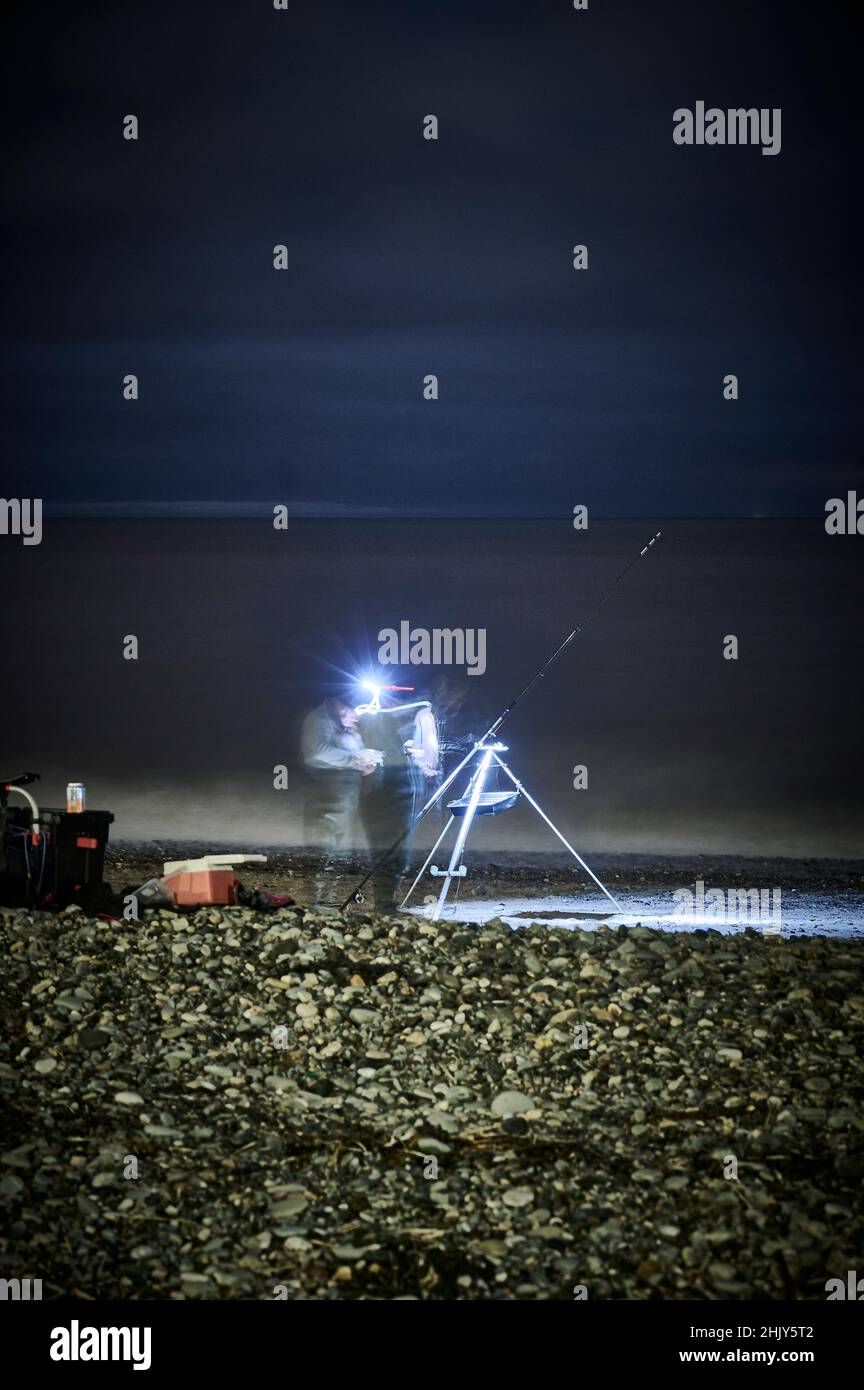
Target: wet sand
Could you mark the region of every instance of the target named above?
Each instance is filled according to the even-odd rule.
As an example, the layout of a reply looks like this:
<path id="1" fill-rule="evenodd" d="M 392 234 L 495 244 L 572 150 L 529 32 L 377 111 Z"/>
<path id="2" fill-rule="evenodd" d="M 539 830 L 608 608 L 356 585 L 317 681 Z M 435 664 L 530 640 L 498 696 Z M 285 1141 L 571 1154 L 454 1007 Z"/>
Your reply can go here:
<path id="1" fill-rule="evenodd" d="M 562 927 L 641 924 L 665 931 L 712 929 L 727 932 L 753 930 L 794 935 L 864 936 L 864 862 L 851 860 L 755 858 L 741 856 L 655 857 L 649 861 L 635 855 L 598 855 L 588 861 L 620 906 L 620 912 L 566 855 L 504 853 L 492 859 L 467 857 L 469 873 L 449 898 L 442 920 L 481 923 L 497 917 L 514 927 L 542 921 Z M 267 864 L 237 867 L 243 885 L 289 895 L 303 905 L 341 906 L 367 870 L 367 859 L 360 854 L 347 863 L 343 872 L 317 875 L 317 860 L 305 850 L 245 845 L 244 852 L 266 854 Z M 235 846 L 197 842 L 116 842 L 109 847 L 105 876 L 117 892 L 161 873 L 163 861 L 229 851 Z M 408 904 L 415 913 L 428 917 L 441 884 L 426 874 Z M 696 895 L 696 883 L 702 882 L 708 903 L 689 912 L 675 893 L 687 888 Z M 708 897 L 713 888 L 726 894 L 726 911 Z M 759 913 L 754 914 L 755 901 L 736 896 L 748 890 L 760 893 Z M 402 887 L 406 892 L 422 861 L 417 858 Z M 362 908 L 374 909 L 374 897 L 367 887 Z"/>

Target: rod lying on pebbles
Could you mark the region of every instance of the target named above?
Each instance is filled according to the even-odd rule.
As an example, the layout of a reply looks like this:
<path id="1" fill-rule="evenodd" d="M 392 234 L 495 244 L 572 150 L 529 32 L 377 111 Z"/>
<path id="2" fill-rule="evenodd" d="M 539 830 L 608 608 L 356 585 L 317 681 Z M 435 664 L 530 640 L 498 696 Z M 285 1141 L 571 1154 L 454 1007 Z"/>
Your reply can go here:
<path id="1" fill-rule="evenodd" d="M 46 1297 L 165 1299 L 570 1299 L 576 1296 L 621 1299 L 824 1299 L 826 1281 L 854 1268 L 861 1246 L 863 993 L 859 946 L 851 941 L 703 932 L 670 935 L 640 927 L 589 932 L 536 924 L 515 932 L 495 919 L 478 929 L 412 919 L 287 908 L 262 917 L 243 907 L 146 913 L 139 923 L 92 919 L 71 907 L 57 916 L 0 909 L 5 1033 L 0 1066 L 6 1124 L 0 1183 L 4 1277 L 41 1277 Z"/>

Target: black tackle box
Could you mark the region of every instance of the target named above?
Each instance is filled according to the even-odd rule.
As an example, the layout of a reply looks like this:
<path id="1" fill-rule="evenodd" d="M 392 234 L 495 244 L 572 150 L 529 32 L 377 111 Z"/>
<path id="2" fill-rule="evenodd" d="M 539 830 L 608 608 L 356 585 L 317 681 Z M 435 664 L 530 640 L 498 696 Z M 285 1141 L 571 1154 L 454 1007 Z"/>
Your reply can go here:
<path id="1" fill-rule="evenodd" d="M 0 877 L 0 902 L 13 905 L 26 903 L 42 907 L 63 907 L 73 902 L 92 907 L 102 898 L 105 850 L 114 816 L 109 811 L 93 810 L 71 813 L 59 808 L 40 808 L 39 817 L 43 842 L 34 846 L 30 837 L 32 817 L 29 807 L 8 805 L 5 809 L 6 826 L 3 846 L 5 865 Z"/>

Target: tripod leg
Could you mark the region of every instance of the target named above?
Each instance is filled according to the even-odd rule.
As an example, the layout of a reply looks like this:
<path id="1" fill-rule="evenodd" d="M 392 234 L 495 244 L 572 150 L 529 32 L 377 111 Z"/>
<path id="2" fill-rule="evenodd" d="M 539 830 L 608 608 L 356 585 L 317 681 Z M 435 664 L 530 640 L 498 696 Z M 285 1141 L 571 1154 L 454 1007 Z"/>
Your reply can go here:
<path id="1" fill-rule="evenodd" d="M 431 920 L 435 921 L 439 920 L 454 875 L 460 864 L 466 840 L 474 817 L 493 753 L 493 749 L 486 749 L 472 780 L 469 804 L 458 833 L 436 906 L 431 916 Z"/>
<path id="2" fill-rule="evenodd" d="M 451 815 L 442 831 L 429 853 L 429 854 L 404 897 L 400 906 L 404 908 L 418 883 L 427 869 L 436 851 L 448 832 L 455 818 Z"/>
<path id="3" fill-rule="evenodd" d="M 532 806 L 557 837 L 571 854 L 585 870 L 620 913 L 624 911 L 613 896 L 574 848 L 558 830 L 536 801 L 532 798 L 523 785 L 515 776 L 509 768 L 496 754 L 495 760 L 520 792 Z"/>

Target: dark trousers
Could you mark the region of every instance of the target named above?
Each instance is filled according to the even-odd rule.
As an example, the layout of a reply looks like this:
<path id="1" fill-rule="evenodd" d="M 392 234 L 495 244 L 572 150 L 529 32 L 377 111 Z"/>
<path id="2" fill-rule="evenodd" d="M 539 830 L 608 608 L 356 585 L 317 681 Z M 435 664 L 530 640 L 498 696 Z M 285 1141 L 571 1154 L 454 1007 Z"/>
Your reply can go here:
<path id="1" fill-rule="evenodd" d="M 304 829 L 306 845 L 322 850 L 325 868 L 338 857 L 347 855 L 352 848 L 354 827 L 357 815 L 362 776 L 360 772 L 352 769 L 307 769 L 307 792 L 304 817 Z"/>
<path id="2" fill-rule="evenodd" d="M 365 779 L 361 801 L 362 816 L 373 861 L 378 859 L 407 831 L 401 844 L 384 859 L 370 880 L 374 888 L 376 908 L 380 911 L 397 905 L 397 887 L 399 878 L 407 869 L 410 859 L 413 837 L 412 819 L 422 803 L 423 777 L 414 766 L 398 765 L 379 768 Z"/>

